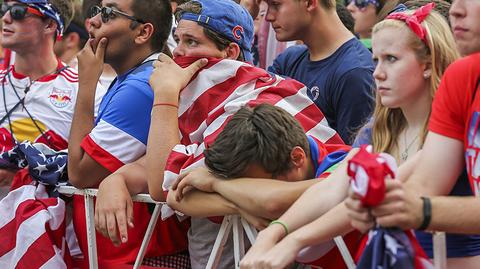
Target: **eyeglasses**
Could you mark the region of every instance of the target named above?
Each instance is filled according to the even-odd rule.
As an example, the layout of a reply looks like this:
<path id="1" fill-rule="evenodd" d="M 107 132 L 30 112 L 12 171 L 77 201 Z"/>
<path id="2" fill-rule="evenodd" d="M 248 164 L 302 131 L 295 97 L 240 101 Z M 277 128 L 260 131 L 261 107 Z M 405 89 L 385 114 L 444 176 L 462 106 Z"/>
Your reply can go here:
<path id="1" fill-rule="evenodd" d="M 9 11 L 12 18 L 12 19 L 17 20 L 23 20 L 26 16 L 27 13 L 35 15 L 40 17 L 44 17 L 44 16 L 41 12 L 36 9 L 26 5 L 18 4 L 9 5 L 6 3 L 2 3 L 0 13 L 1 11 L 1 16 L 3 16 Z"/>
<path id="2" fill-rule="evenodd" d="M 106 7 L 92 6 L 89 13 L 89 18 L 92 18 L 99 14 L 101 14 L 101 18 L 103 23 L 107 23 L 110 19 L 114 19 L 117 15 L 120 15 L 133 21 L 135 21 L 141 23 L 146 23 L 146 22 L 142 20 L 129 15 L 123 12 L 114 9 L 110 7 Z"/>
<path id="3" fill-rule="evenodd" d="M 363 9 L 367 7 L 369 4 L 373 4 L 374 6 L 378 8 L 380 5 L 380 3 L 378 1 L 374 0 L 352 0 L 349 2 L 353 2 L 359 9 Z"/>

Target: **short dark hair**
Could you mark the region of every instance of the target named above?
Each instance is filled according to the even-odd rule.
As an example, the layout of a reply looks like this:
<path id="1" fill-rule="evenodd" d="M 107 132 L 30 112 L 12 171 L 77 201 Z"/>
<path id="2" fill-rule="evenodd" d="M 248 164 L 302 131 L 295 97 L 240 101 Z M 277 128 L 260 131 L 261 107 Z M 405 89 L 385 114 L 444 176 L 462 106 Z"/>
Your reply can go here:
<path id="1" fill-rule="evenodd" d="M 64 23 L 64 29 L 66 29 L 69 25 L 73 18 L 74 12 L 74 5 L 72 1 L 73 0 L 49 0 L 50 5 L 51 4 L 57 9 L 60 14 L 60 16 Z"/>
<path id="2" fill-rule="evenodd" d="M 97 5 L 97 6 L 100 5 L 101 1 L 102 0 L 83 0 L 82 3 L 82 9 L 83 21 L 85 21 L 88 17 L 89 19 L 90 11 L 91 7 Z"/>
<path id="3" fill-rule="evenodd" d="M 181 17 L 184 13 L 200 14 L 202 10 L 202 6 L 201 3 L 194 1 L 188 1 L 178 6 L 175 13 L 176 20 L 179 21 Z M 214 31 L 206 27 L 202 27 L 205 35 L 211 40 L 213 41 L 218 50 L 223 50 L 228 47 L 229 43 L 234 43 L 225 37 Z M 237 60 L 244 61 L 244 56 L 242 50 Z M 226 1 L 222 0 L 220 1 Z"/>
<path id="4" fill-rule="evenodd" d="M 271 173 L 275 176 L 284 174 L 292 168 L 290 153 L 295 146 L 300 146 L 306 153 L 309 157 L 309 147 L 307 138 L 303 129 L 295 118 L 283 109 L 269 104 L 262 104 L 253 108 L 246 106 L 237 111 L 218 136 L 211 146 L 204 151 L 206 165 L 215 175 L 227 178 L 234 178 L 244 176 L 245 170 L 252 164 L 256 164 L 264 168 L 266 172 Z"/>
<path id="5" fill-rule="evenodd" d="M 135 17 L 149 23 L 153 24 L 154 28 L 154 32 L 151 39 L 151 45 L 153 50 L 158 52 L 162 51 L 171 32 L 172 26 L 172 9 L 169 0 L 150 0 L 146 1 L 142 0 L 134 0 L 131 7 Z"/>

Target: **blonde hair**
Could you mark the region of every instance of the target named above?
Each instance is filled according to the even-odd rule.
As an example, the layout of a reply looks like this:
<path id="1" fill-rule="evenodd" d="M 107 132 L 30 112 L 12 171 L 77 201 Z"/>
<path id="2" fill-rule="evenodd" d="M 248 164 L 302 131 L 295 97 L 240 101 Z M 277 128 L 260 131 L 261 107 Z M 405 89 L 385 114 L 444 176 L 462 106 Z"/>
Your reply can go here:
<path id="1" fill-rule="evenodd" d="M 408 32 L 408 40 L 411 48 L 415 51 L 418 61 L 427 63 L 431 62 L 431 74 L 429 86 L 429 92 L 432 100 L 445 70 L 455 59 L 459 58 L 459 54 L 456 48 L 453 36 L 446 21 L 441 15 L 433 10 L 421 24 L 426 29 L 428 46 L 408 27 L 404 21 L 391 19 L 387 19 L 376 24 L 373 29 L 372 34 L 386 28 L 393 28 Z M 373 116 L 372 141 L 375 152 L 392 152 L 398 148 L 398 139 L 401 132 L 405 129 L 407 122 L 400 108 L 389 108 L 381 104 L 379 95 L 376 96 L 376 104 Z M 428 129 L 427 130 L 428 119 L 419 134 L 421 145 L 423 145 Z M 411 15 L 413 11 L 406 12 Z"/>

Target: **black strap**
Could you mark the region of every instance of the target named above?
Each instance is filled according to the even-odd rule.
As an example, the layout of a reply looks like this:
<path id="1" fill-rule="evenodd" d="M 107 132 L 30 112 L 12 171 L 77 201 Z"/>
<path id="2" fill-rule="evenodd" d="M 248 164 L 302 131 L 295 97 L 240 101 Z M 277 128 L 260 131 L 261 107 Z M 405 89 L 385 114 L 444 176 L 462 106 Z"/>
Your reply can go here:
<path id="1" fill-rule="evenodd" d="M 14 107 L 13 107 L 8 111 L 7 112 L 5 116 L 0 119 L 0 125 L 2 125 L 10 116 L 23 102 L 25 98 L 24 96 L 21 100 L 14 105 Z"/>

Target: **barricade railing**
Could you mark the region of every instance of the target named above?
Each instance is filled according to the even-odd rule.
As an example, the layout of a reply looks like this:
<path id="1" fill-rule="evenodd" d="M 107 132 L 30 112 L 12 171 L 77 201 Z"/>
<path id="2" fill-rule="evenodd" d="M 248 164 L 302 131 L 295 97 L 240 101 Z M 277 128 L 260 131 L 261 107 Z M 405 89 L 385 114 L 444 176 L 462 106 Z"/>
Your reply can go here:
<path id="1" fill-rule="evenodd" d="M 226 242 L 231 231 L 233 231 L 235 269 L 239 268 L 240 261 L 245 254 L 244 231 L 251 244 L 253 244 L 257 235 L 256 229 L 244 219 L 236 215 L 225 216 L 222 223 L 207 264 L 206 269 L 216 269 L 218 264 Z M 78 189 L 72 186 L 62 186 L 58 188 L 59 193 L 66 195 L 84 195 L 86 220 L 89 269 L 98 269 L 98 265 L 96 239 L 94 217 L 94 197 L 97 195 L 98 189 Z M 141 266 L 144 256 L 152 234 L 161 212 L 161 208 L 166 202 L 157 202 L 151 198 L 149 194 L 139 194 L 132 197 L 132 200 L 136 202 L 151 203 L 156 204 L 140 249 L 133 268 L 135 269 Z M 349 269 L 354 269 L 355 265 L 346 245 L 341 237 L 336 237 L 335 242 L 341 253 Z"/>
<path id="2" fill-rule="evenodd" d="M 85 203 L 86 225 L 87 230 L 88 260 L 90 269 L 98 269 L 97 250 L 94 217 L 94 197 L 97 195 L 98 189 L 80 189 L 70 186 L 62 186 L 58 188 L 59 193 L 67 195 L 83 195 Z M 157 202 L 151 198 L 149 194 L 139 194 L 132 197 L 132 201 L 138 202 L 156 204 L 153 212 L 146 232 L 143 240 L 133 268 L 136 269 L 141 266 L 148 244 L 150 240 L 156 224 L 160 215 L 162 205 L 166 203 L 162 202 Z"/>
<path id="3" fill-rule="evenodd" d="M 235 269 L 239 268 L 241 260 L 245 254 L 245 250 L 244 233 L 245 233 L 250 243 L 254 244 L 257 234 L 257 230 L 244 219 L 237 215 L 232 215 L 224 217 L 210 256 L 207 263 L 206 269 L 216 269 L 220 260 L 220 258 L 229 235 L 233 231 Z M 94 217 L 94 197 L 97 195 L 98 189 L 80 189 L 70 186 L 62 186 L 58 188 L 59 193 L 67 195 L 84 195 L 86 220 L 89 267 L 91 269 L 98 269 L 97 250 Z M 150 220 L 133 268 L 135 269 L 141 266 L 148 245 L 161 212 L 161 207 L 167 203 L 154 201 L 149 194 L 139 194 L 132 197 L 133 201 L 138 202 L 156 204 Z M 446 248 L 445 233 L 441 232 L 433 233 L 434 257 L 434 265 L 436 269 L 446 269 Z M 352 269 L 356 268 L 354 261 L 342 237 L 337 235 L 334 240 L 348 269 Z"/>

